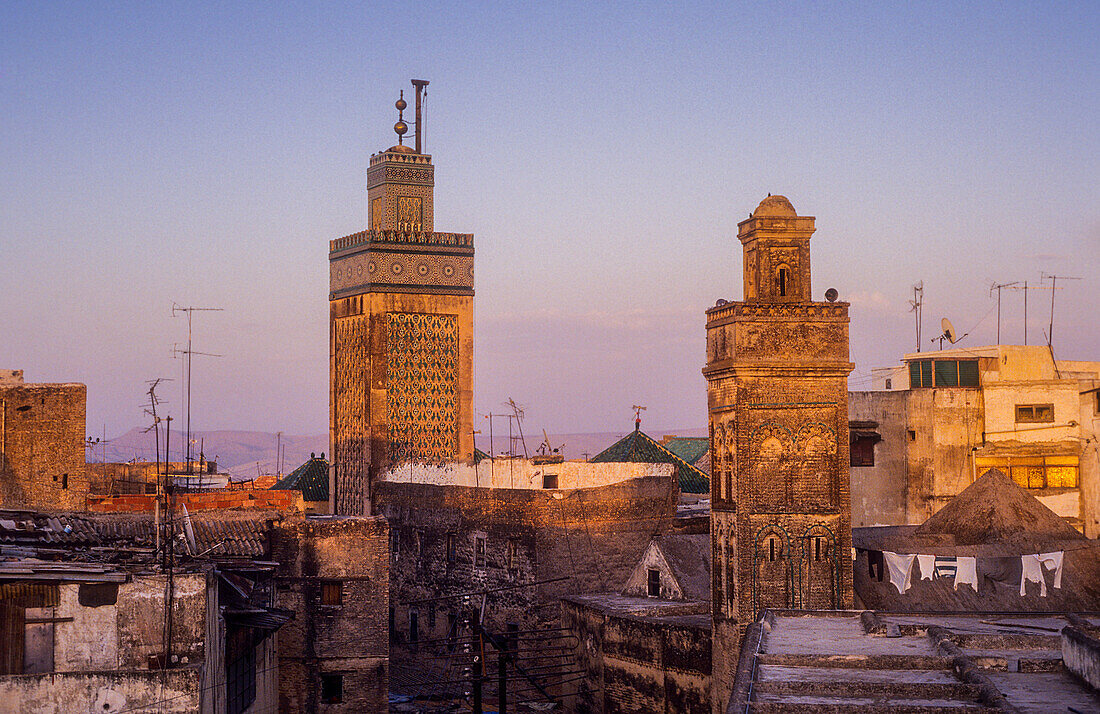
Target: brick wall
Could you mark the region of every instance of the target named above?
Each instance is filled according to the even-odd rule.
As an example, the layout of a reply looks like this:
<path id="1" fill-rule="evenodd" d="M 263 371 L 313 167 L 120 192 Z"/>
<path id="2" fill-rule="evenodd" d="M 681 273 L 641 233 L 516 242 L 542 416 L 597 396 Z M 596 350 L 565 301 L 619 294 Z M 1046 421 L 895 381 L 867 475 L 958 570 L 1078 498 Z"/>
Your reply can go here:
<path id="1" fill-rule="evenodd" d="M 566 711 L 576 714 L 638 712 L 704 714 L 710 710 L 711 639 L 708 616 L 689 618 L 669 618 L 634 616 L 610 613 L 590 604 L 567 600 L 562 605 L 561 623 L 576 636 L 576 665 L 585 672 L 584 678 L 576 687 L 574 695 L 566 699 Z"/>
<path id="2" fill-rule="evenodd" d="M 51 510 L 77 510 L 83 508 L 88 490 L 84 449 L 86 409 L 86 387 L 82 384 L 16 384 L 0 388 L 0 506 L 7 508 L 21 508 Z"/>
<path id="3" fill-rule="evenodd" d="M 485 600 L 484 627 L 489 633 L 506 634 L 509 624 L 521 630 L 550 630 L 559 627 L 559 600 L 570 593 L 620 591 L 654 533 L 671 527 L 677 496 L 675 480 L 669 477 L 648 477 L 597 488 L 555 491 L 528 491 L 384 482 L 377 484 L 376 505 L 394 532 L 391 557 L 391 600 L 393 611 L 392 655 L 396 663 L 406 663 L 415 668 L 429 668 L 432 657 L 445 658 L 450 654 L 440 646 L 409 643 L 412 615 L 416 615 L 419 641 L 445 642 L 449 634 L 468 635 L 460 630 L 471 605 L 455 595 L 492 590 Z M 552 640 L 545 643 L 524 643 L 524 656 L 539 657 L 558 643 Z M 448 554 L 448 538 L 453 544 L 453 560 Z M 485 549 L 480 556 L 479 540 Z"/>
<path id="4" fill-rule="evenodd" d="M 304 513 L 304 504 L 302 493 L 296 490 L 278 490 L 274 491 L 227 489 L 204 493 L 184 493 L 175 495 L 175 502 L 186 506 L 189 511 L 240 509 L 274 510 L 284 513 Z M 89 496 L 87 500 L 87 510 L 91 512 L 150 512 L 154 510 L 155 495 L 147 494 L 131 494 L 119 496 Z"/>
<path id="5" fill-rule="evenodd" d="M 280 679 L 279 711 L 290 713 L 386 711 L 389 675 L 388 624 L 389 582 L 388 559 L 388 525 L 380 517 L 330 518 L 288 519 L 275 527 L 272 537 L 272 558 L 278 562 L 279 606 L 296 610 L 296 618 L 277 633 Z M 331 704 L 322 699 L 322 678 L 334 675 L 342 676 L 343 701 Z M 339 605 L 326 605 L 323 600 L 324 583 L 341 583 L 342 593 Z"/>

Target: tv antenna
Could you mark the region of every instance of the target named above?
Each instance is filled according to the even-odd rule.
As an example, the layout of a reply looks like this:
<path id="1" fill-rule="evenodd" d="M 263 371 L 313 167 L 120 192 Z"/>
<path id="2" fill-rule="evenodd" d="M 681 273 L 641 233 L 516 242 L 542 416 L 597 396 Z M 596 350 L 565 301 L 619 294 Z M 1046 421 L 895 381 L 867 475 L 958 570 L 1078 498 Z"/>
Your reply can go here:
<path id="1" fill-rule="evenodd" d="M 916 331 L 916 338 L 917 352 L 921 351 L 921 318 L 923 299 L 923 290 L 924 292 L 923 280 L 913 286 L 914 299 L 910 301 L 910 311 L 915 313 Z"/>
<path id="2" fill-rule="evenodd" d="M 192 473 L 191 458 L 191 393 L 192 355 L 196 355 L 215 357 L 219 357 L 223 355 L 213 353 L 197 352 L 192 349 L 192 317 L 194 312 L 205 311 L 223 311 L 223 308 L 210 308 L 189 306 L 185 307 L 173 302 L 172 309 L 172 318 L 176 317 L 180 313 L 185 313 L 187 317 L 188 331 L 187 348 L 183 351 L 173 346 L 173 357 L 180 355 L 186 355 L 186 374 L 185 399 L 186 419 L 185 460 L 187 473 Z"/>
<path id="3" fill-rule="evenodd" d="M 524 416 L 524 407 L 517 405 L 511 397 L 503 404 L 512 410 L 512 414 L 509 417 L 509 428 L 510 432 L 509 439 L 510 441 L 509 446 L 511 454 L 515 455 L 514 441 L 518 438 L 523 449 L 524 458 L 528 458 L 528 454 L 522 429 L 522 420 Z M 518 437 L 511 435 L 511 421 L 513 417 L 516 421 L 519 433 Z"/>
<path id="4" fill-rule="evenodd" d="M 1019 284 L 1018 282 L 1013 282 L 1011 283 L 998 284 L 996 283 L 992 284 L 989 292 L 991 297 L 994 290 L 997 290 L 997 345 L 1001 344 L 1000 326 L 1001 324 L 1001 293 L 1003 288 L 1011 288 Z"/>
<path id="5" fill-rule="evenodd" d="M 1047 334 L 1047 341 L 1048 347 L 1052 347 L 1052 338 L 1054 318 L 1055 292 L 1058 288 L 1056 286 L 1057 280 L 1060 278 L 1064 280 L 1081 280 L 1081 277 L 1050 275 L 1041 272 L 1041 280 L 1045 280 L 1049 278 L 1051 281 L 1051 301 L 1050 322 Z"/>
<path id="6" fill-rule="evenodd" d="M 1025 281 L 1003 285 L 1006 289 L 1019 290 L 1023 291 L 1023 343 L 1026 347 L 1028 343 L 1028 331 L 1027 327 L 1028 315 L 1028 290 L 1038 290 L 1055 289 L 1052 287 L 1028 285 L 1028 281 Z"/>

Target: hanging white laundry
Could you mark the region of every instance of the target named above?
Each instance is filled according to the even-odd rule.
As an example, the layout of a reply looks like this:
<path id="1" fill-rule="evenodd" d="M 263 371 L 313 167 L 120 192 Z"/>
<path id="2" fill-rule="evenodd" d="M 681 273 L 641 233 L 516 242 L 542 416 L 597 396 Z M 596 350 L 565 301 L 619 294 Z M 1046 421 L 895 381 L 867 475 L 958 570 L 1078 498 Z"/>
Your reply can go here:
<path id="1" fill-rule="evenodd" d="M 897 589 L 900 594 L 904 594 L 910 586 L 911 572 L 916 556 L 883 551 L 883 556 L 888 568 L 890 581 Z"/>
<path id="2" fill-rule="evenodd" d="M 933 555 L 918 555 L 916 556 L 919 567 L 921 580 L 931 580 L 934 578 L 935 570 L 935 563 L 936 557 Z"/>
<path id="3" fill-rule="evenodd" d="M 1026 584 L 1028 581 L 1040 583 L 1040 595 L 1046 598 L 1046 586 L 1040 562 L 1039 554 L 1021 555 L 1022 570 L 1020 588 L 1020 596 L 1026 595 Z"/>
<path id="4" fill-rule="evenodd" d="M 978 591 L 977 572 L 977 562 L 975 557 L 965 556 L 958 556 L 956 560 L 957 565 L 954 583 L 954 588 L 956 591 L 961 584 L 969 584 L 976 593 Z"/>
<path id="5" fill-rule="evenodd" d="M 1055 575 L 1053 587 L 1061 589 L 1061 581 L 1063 569 L 1064 557 L 1064 551 L 1059 551 L 1040 554 L 1038 556 L 1039 560 L 1046 568 L 1055 570 Z"/>

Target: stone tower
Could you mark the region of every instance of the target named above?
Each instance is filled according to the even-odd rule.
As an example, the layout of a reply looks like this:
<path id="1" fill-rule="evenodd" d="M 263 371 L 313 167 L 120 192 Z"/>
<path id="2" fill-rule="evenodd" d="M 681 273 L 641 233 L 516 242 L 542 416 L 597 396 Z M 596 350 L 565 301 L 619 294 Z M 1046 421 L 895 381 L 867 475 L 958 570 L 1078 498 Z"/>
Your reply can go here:
<path id="1" fill-rule="evenodd" d="M 839 609 L 852 607 L 851 529 L 848 450 L 847 377 L 849 373 L 848 303 L 811 301 L 809 240 L 815 229 L 813 217 L 799 216 L 785 196 L 768 196 L 740 226 L 738 236 L 743 246 L 744 301 L 719 303 L 707 312 L 707 378 L 712 467 L 712 494 L 714 710 L 724 711 L 731 691 L 741 635 L 763 608 Z"/>
<path id="2" fill-rule="evenodd" d="M 400 143 L 371 156 L 366 178 L 370 229 L 330 241 L 330 496 L 335 514 L 368 514 L 373 479 L 384 469 L 403 462 L 439 463 L 469 460 L 473 455 L 472 393 L 473 235 L 435 232 L 433 222 L 434 167 L 430 155 L 421 152 L 421 91 L 427 82 L 413 80 L 417 88 L 416 149 L 402 144 L 407 126 L 400 116 L 395 128 Z M 396 104 L 402 114 L 407 105 L 402 98 Z"/>

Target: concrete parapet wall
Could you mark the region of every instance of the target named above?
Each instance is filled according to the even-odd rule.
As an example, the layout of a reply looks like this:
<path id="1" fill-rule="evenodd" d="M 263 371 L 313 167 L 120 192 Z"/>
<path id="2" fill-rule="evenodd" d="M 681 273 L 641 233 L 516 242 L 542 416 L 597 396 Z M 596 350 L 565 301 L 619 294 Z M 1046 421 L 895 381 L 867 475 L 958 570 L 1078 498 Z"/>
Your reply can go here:
<path id="1" fill-rule="evenodd" d="M 655 476 L 674 477 L 676 467 L 671 464 L 658 464 L 623 462 L 594 463 L 582 461 L 569 461 L 539 464 L 524 458 L 483 459 L 479 464 L 453 463 L 440 466 L 408 463 L 396 466 L 381 475 L 381 480 L 394 483 L 416 483 L 440 486 L 454 486 L 543 490 L 548 475 L 556 489 L 592 488 L 619 483 L 632 479 Z"/>
<path id="2" fill-rule="evenodd" d="M 1100 691 L 1100 639 L 1077 628 L 1071 626 L 1063 629 L 1061 635 L 1061 646 L 1063 661 L 1066 667 L 1094 690 Z"/>

